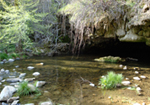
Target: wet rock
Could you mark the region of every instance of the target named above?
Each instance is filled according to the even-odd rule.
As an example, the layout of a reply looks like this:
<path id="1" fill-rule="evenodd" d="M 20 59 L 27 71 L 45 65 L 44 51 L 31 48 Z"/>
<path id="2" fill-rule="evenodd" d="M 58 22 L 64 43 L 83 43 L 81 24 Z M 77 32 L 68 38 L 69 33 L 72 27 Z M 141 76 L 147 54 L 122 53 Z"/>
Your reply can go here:
<path id="1" fill-rule="evenodd" d="M 11 103 L 15 100 L 18 100 L 19 99 L 19 95 L 18 97 L 12 97 L 7 100 L 7 103 Z"/>
<path id="2" fill-rule="evenodd" d="M 22 80 L 19 78 L 10 78 L 5 81 L 12 83 L 19 82 Z"/>
<path id="3" fill-rule="evenodd" d="M 10 105 L 17 105 L 19 101 L 20 100 L 14 100 L 12 104 Z"/>
<path id="4" fill-rule="evenodd" d="M 31 75 L 35 76 L 39 76 L 41 74 L 39 72 L 35 72 Z"/>
<path id="5" fill-rule="evenodd" d="M 122 64 L 118 66 L 121 68 L 124 66 Z"/>
<path id="6" fill-rule="evenodd" d="M 5 73 L 8 74 L 9 74 L 9 70 L 5 70 Z"/>
<path id="7" fill-rule="evenodd" d="M 14 67 L 18 68 L 20 66 L 18 65 Z"/>
<path id="8" fill-rule="evenodd" d="M 24 78 L 26 74 L 27 73 L 21 73 L 19 76 L 19 78 Z"/>
<path id="9" fill-rule="evenodd" d="M 12 59 L 9 59 L 8 62 L 14 62 L 16 60 Z"/>
<path id="10" fill-rule="evenodd" d="M 1 92 L 0 95 L 0 101 L 7 101 L 7 98 L 8 100 L 11 96 L 12 98 L 13 93 L 17 91 L 16 90 L 13 86 L 5 86 Z"/>
<path id="11" fill-rule="evenodd" d="M 50 101 L 46 101 L 48 102 L 42 102 L 38 105 L 52 105 L 54 104 Z"/>
<path id="12" fill-rule="evenodd" d="M 140 70 L 140 68 L 139 67 L 135 67 L 132 69 L 136 70 Z"/>
<path id="13" fill-rule="evenodd" d="M 28 66 L 27 69 L 30 70 L 34 69 L 34 67 L 30 66 Z"/>
<path id="14" fill-rule="evenodd" d="M 36 86 L 37 87 L 43 87 L 41 86 L 45 85 L 46 82 L 44 81 L 37 81 Z"/>
<path id="15" fill-rule="evenodd" d="M 4 62 L 2 61 L 0 61 L 0 64 L 4 64 Z"/>
<path id="16" fill-rule="evenodd" d="M 140 80 L 140 78 L 138 77 L 133 77 L 134 80 Z"/>
<path id="17" fill-rule="evenodd" d="M 131 84 L 131 82 L 129 81 L 122 81 L 122 85 L 125 85 L 126 86 Z"/>
<path id="18" fill-rule="evenodd" d="M 4 80 L 3 79 L 2 75 L 1 77 L 0 75 L 0 81 Z"/>
<path id="19" fill-rule="evenodd" d="M 30 82 L 34 80 L 36 78 L 27 78 L 23 81 L 27 81 Z"/>

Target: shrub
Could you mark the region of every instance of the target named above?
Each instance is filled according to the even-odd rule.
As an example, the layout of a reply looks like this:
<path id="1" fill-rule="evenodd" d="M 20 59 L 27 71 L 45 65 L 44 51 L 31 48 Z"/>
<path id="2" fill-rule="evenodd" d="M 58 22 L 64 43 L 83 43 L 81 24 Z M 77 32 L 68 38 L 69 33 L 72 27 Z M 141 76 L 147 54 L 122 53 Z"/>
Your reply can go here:
<path id="1" fill-rule="evenodd" d="M 115 74 L 115 73 L 111 71 L 112 72 L 108 72 L 107 75 L 100 79 L 99 84 L 100 84 L 102 89 L 111 89 L 116 88 L 117 84 L 121 84 L 122 81 L 124 77 L 123 78 L 122 74 Z"/>
<path id="2" fill-rule="evenodd" d="M 19 96 L 24 96 L 29 95 L 33 93 L 39 94 L 40 92 L 35 86 L 35 91 L 31 90 L 32 89 L 28 86 L 28 82 L 26 81 L 24 81 L 20 83 L 19 86 L 18 91 L 17 92 Z"/>
<path id="3" fill-rule="evenodd" d="M 10 55 L 9 53 L 9 58 L 15 58 L 20 57 L 20 55 L 16 53 L 11 53 Z"/>

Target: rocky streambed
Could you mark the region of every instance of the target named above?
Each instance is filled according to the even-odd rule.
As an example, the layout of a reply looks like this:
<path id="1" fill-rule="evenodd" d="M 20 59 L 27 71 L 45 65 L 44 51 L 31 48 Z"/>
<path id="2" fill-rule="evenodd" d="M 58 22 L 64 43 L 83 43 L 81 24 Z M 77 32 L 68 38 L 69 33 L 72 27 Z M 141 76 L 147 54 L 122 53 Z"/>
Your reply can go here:
<path id="1" fill-rule="evenodd" d="M 95 62 L 94 59 L 98 57 L 94 56 L 80 56 L 78 59 L 74 58 L 72 60 L 72 56 L 60 56 L 51 58 L 43 57 L 33 57 L 29 59 L 22 60 L 18 60 L 4 64 L 0 64 L 0 79 L 1 83 L 0 88 L 1 92 L 0 96 L 1 104 L 6 105 L 11 104 L 15 105 L 19 104 L 36 105 L 53 105 L 57 104 L 70 105 L 111 105 L 141 105 L 145 104 L 148 105 L 150 104 L 150 92 L 149 94 L 150 80 L 149 78 L 150 74 L 150 67 L 148 63 L 147 64 L 142 62 L 137 61 L 133 61 L 120 63 L 113 63 Z M 98 83 L 101 76 L 106 75 L 108 71 L 113 71 L 117 73 L 122 73 L 124 77 L 124 87 L 123 85 L 119 88 L 112 90 L 103 90 L 98 87 Z M 29 81 L 29 84 L 38 88 L 42 92 L 38 97 L 34 94 L 18 97 L 19 96 L 15 93 L 17 89 L 18 83 L 24 81 Z M 8 92 L 8 97 L 2 97 L 7 95 Z M 36 83 L 36 85 L 32 85 Z"/>

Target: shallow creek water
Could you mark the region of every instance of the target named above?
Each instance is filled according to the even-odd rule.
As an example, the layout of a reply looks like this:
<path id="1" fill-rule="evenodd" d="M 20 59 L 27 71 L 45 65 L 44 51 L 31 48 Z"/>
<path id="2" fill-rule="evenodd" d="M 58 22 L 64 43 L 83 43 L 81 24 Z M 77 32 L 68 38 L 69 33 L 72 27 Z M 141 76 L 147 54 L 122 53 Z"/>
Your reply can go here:
<path id="1" fill-rule="evenodd" d="M 119 66 L 121 63 L 113 64 L 115 63 L 105 63 L 95 62 L 94 60 L 95 58 L 99 58 L 99 56 L 81 56 L 77 58 L 78 57 L 66 56 L 59 56 L 55 57 L 33 57 L 29 59 L 14 61 L 16 62 L 0 65 L 1 68 L 7 69 L 11 71 L 13 71 L 13 69 L 16 69 L 16 72 L 27 73 L 25 77 L 26 78 L 33 78 L 32 73 L 36 72 L 40 72 L 40 76 L 36 77 L 35 78 L 35 82 L 36 80 L 41 81 L 46 81 L 46 85 L 45 85 L 41 88 L 39 88 L 43 94 L 37 98 L 36 99 L 34 95 L 29 96 L 25 96 L 20 98 L 20 104 L 33 103 L 36 105 L 40 102 L 51 100 L 55 103 L 59 104 L 72 105 L 128 105 L 132 104 L 131 105 L 135 102 L 141 103 L 141 105 L 144 101 L 147 105 L 150 103 L 149 99 L 150 95 L 150 80 L 149 78 L 141 80 L 142 81 L 136 81 L 132 79 L 135 75 L 136 76 L 144 75 L 148 77 L 150 76 L 150 65 L 145 63 L 132 61 L 122 63 L 123 65 L 127 65 L 128 66 L 128 70 L 124 70 L 121 68 Z M 117 73 L 122 73 L 126 79 L 126 77 L 128 77 L 132 83 L 131 86 L 134 86 L 135 84 L 139 84 L 143 91 L 143 96 L 138 96 L 135 91 L 130 90 L 123 88 L 121 88 L 113 90 L 102 90 L 98 88 L 97 87 L 99 81 L 99 79 L 102 75 L 106 75 L 108 71 L 113 71 Z M 142 69 L 138 71 L 141 73 L 139 74 L 135 74 L 135 70 L 132 69 L 135 67 L 139 67 Z M 32 70 L 27 70 L 28 65 L 29 66 L 33 66 L 36 67 Z M 93 87 L 89 85 L 89 81 L 95 84 L 97 86 Z M 42 66 L 36 65 L 37 63 L 41 63 L 41 62 L 45 64 Z M 0 89 L 2 89 L 5 83 L 3 83 Z M 19 65 L 19 68 L 15 68 L 16 65 Z M 109 100 L 108 98 L 109 96 L 113 97 Z M 84 79 L 85 81 L 82 80 Z"/>

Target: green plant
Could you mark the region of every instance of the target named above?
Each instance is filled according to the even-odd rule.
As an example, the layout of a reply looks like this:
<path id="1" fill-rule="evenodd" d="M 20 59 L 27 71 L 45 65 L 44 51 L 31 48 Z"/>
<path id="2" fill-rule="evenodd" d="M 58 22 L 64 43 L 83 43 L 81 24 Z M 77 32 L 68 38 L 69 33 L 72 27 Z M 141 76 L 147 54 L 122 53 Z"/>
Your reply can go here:
<path id="1" fill-rule="evenodd" d="M 36 86 L 34 91 L 30 89 L 29 85 L 28 87 L 28 82 L 26 81 L 24 81 L 19 84 L 19 88 L 18 88 L 17 92 L 19 96 L 24 96 L 29 95 L 33 93 L 41 95 L 39 89 L 38 91 L 38 87 L 37 89 Z"/>
<path id="2" fill-rule="evenodd" d="M 99 84 L 100 84 L 102 89 L 111 89 L 116 88 L 117 84 L 121 84 L 121 83 L 123 79 L 124 78 L 122 74 L 115 74 L 115 73 L 111 71 L 112 72 L 108 72 L 107 75 L 100 79 Z"/>
<path id="3" fill-rule="evenodd" d="M 5 53 L 0 53 L 0 60 L 7 59 L 8 59 L 8 55 Z"/>
<path id="4" fill-rule="evenodd" d="M 11 58 L 15 58 L 20 57 L 20 55 L 16 53 L 11 53 L 11 55 L 10 53 L 8 57 Z"/>

